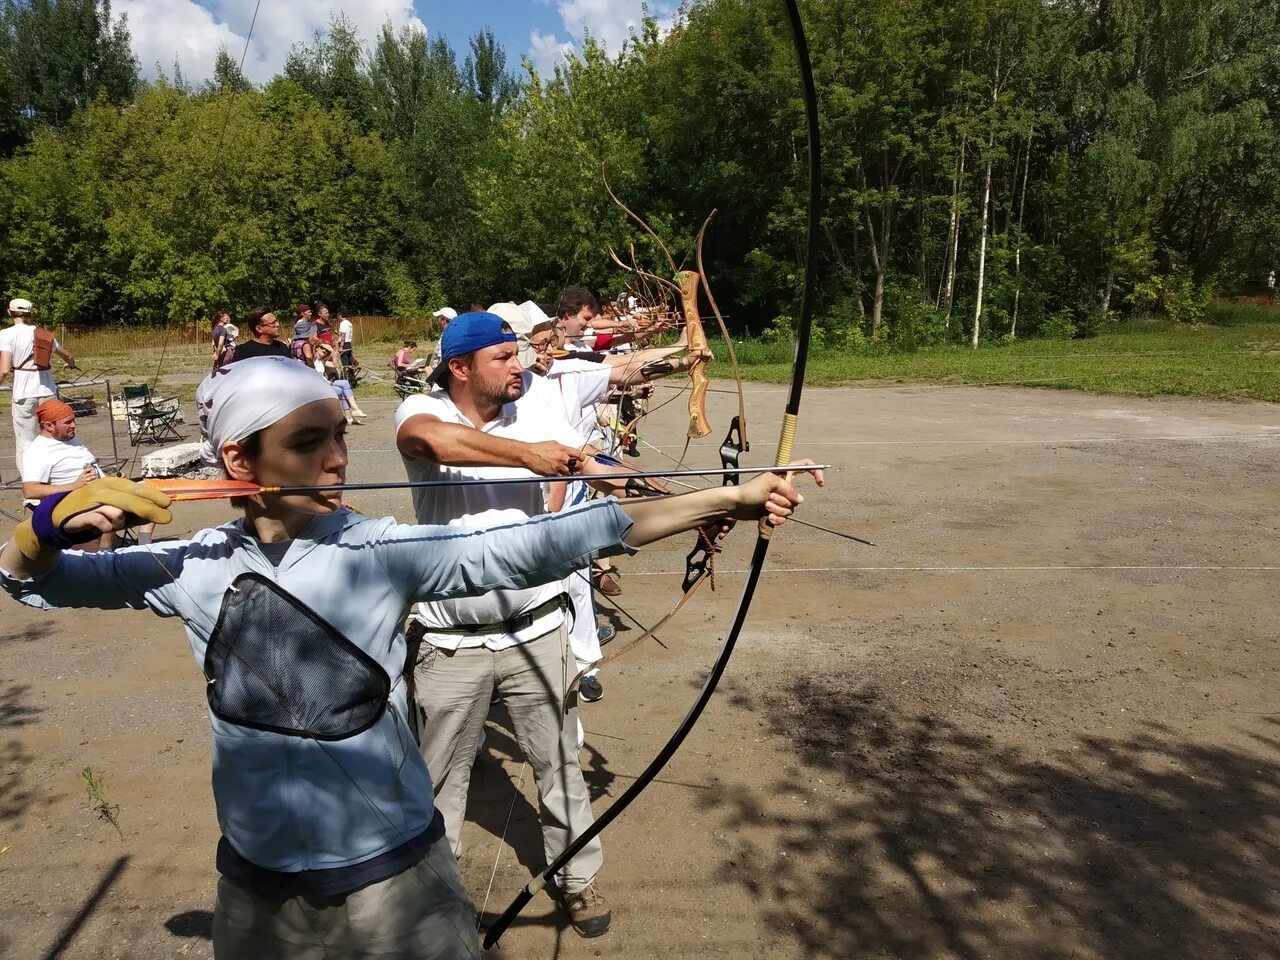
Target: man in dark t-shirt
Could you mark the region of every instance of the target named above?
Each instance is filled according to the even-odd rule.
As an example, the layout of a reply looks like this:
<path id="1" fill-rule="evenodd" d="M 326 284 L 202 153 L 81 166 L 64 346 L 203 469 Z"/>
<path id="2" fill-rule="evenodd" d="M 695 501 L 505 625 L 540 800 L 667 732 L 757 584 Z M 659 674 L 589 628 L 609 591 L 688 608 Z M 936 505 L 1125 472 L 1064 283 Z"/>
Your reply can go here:
<path id="1" fill-rule="evenodd" d="M 251 339 L 244 343 L 237 345 L 232 362 L 260 356 L 291 356 L 288 346 L 276 338 L 280 323 L 268 307 L 257 307 L 246 316 L 245 320 Z"/>

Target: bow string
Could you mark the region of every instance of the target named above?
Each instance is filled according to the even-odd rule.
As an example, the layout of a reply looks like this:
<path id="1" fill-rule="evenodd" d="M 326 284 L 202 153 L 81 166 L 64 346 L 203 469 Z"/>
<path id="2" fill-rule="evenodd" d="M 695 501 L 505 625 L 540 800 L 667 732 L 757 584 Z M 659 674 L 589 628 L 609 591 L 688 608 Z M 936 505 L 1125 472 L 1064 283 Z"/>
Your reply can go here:
<path id="1" fill-rule="evenodd" d="M 768 551 L 773 528 L 762 519 L 742 594 L 729 631 L 698 695 L 671 738 L 619 799 L 540 873 L 530 880 L 485 934 L 484 948 L 492 947 L 532 898 L 583 848 L 620 816 L 660 773 L 695 726 L 714 693 L 744 627 Z M 807 256 L 802 303 L 798 324 L 794 363 L 775 464 L 780 466 L 790 462 L 797 427 L 816 299 L 821 195 L 821 160 L 817 95 L 803 24 L 796 0 L 783 0 L 801 75 L 806 116 L 809 153 L 809 184 Z"/>

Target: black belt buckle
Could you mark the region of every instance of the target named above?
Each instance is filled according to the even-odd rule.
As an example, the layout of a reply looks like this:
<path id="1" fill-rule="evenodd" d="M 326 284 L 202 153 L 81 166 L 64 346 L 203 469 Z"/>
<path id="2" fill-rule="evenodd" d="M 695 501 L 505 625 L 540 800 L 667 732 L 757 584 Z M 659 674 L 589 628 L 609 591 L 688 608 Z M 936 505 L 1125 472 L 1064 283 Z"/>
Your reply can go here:
<path id="1" fill-rule="evenodd" d="M 565 592 L 549 600 L 544 602 L 533 609 L 508 621 L 505 627 L 506 632 L 512 635 L 533 625 L 536 620 L 555 609 L 563 610 L 567 608 L 568 596 Z"/>

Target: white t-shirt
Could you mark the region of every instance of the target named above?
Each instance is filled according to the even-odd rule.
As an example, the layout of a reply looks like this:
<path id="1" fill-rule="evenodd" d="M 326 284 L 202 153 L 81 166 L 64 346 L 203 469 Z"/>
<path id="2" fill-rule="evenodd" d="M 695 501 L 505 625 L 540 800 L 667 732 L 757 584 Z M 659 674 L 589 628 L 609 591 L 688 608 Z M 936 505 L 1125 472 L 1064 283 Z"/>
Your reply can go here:
<path id="1" fill-rule="evenodd" d="M 571 357 L 555 359 L 545 379 L 556 389 L 556 394 L 571 427 L 585 439 L 595 442 L 600 434 L 596 406 L 607 394 L 609 390 L 611 369 L 607 364 Z"/>
<path id="2" fill-rule="evenodd" d="M 352 344 L 353 340 L 354 330 L 352 322 L 348 319 L 344 318 L 339 323 L 338 328 L 339 338 L 343 346 L 348 346 Z"/>
<path id="3" fill-rule="evenodd" d="M 69 484 L 77 480 L 87 467 L 97 468 L 97 460 L 78 438 L 67 441 L 60 441 L 42 434 L 31 442 L 24 454 L 21 473 L 22 481 L 60 486 Z M 103 473 L 98 469 L 99 477 Z"/>
<path id="4" fill-rule="evenodd" d="M 34 370 L 34 349 L 35 327 L 27 323 L 16 323 L 0 333 L 0 352 L 8 352 L 12 355 L 13 381 L 13 400 L 20 400 L 56 396 L 56 390 L 52 370 Z M 55 339 L 54 344 L 55 351 L 61 347 Z"/>
<path id="5" fill-rule="evenodd" d="M 446 649 L 483 646 L 496 651 L 543 636 L 563 622 L 563 612 L 555 608 L 515 634 L 495 632 L 464 635 L 435 633 L 432 628 L 450 629 L 468 625 L 501 623 L 543 604 L 565 590 L 561 581 L 539 587 L 522 590 L 494 590 L 484 596 L 417 604 L 413 616 L 426 627 L 425 641 Z M 412 494 L 417 523 L 472 528 L 486 528 L 519 521 L 545 513 L 542 484 L 532 482 L 519 484 L 477 485 L 413 489 Z M 504 405 L 497 420 L 477 427 L 488 434 L 528 442 L 552 440 L 576 447 L 583 443 L 565 420 L 557 398 L 543 380 L 525 372 L 526 392 L 517 401 Z M 409 480 L 485 479 L 534 476 L 526 469 L 502 467 L 454 467 L 423 459 L 403 459 Z M 439 389 L 406 398 L 396 411 L 396 430 L 414 416 L 429 414 L 444 422 L 476 427 L 455 405 L 446 391 Z"/>
<path id="6" fill-rule="evenodd" d="M 610 367 L 602 363 L 569 357 L 555 359 L 544 381 L 552 387 L 570 425 L 584 440 L 600 447 L 608 447 L 607 439 L 598 418 L 597 405 L 609 391 Z M 586 501 L 591 493 L 586 481 L 576 480 L 567 485 L 565 504 L 573 506 Z"/>

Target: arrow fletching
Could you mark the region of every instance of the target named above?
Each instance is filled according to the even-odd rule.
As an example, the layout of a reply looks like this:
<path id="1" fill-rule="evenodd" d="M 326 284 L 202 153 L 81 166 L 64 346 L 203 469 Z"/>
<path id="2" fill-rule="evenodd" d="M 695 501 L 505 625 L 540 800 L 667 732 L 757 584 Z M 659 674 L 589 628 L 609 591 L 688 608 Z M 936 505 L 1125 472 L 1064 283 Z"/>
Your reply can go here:
<path id="1" fill-rule="evenodd" d="M 232 480 L 208 480 L 147 478 L 139 481 L 144 485 L 163 493 L 175 502 L 221 499 L 256 495 L 262 492 L 264 488 L 252 482 Z"/>

